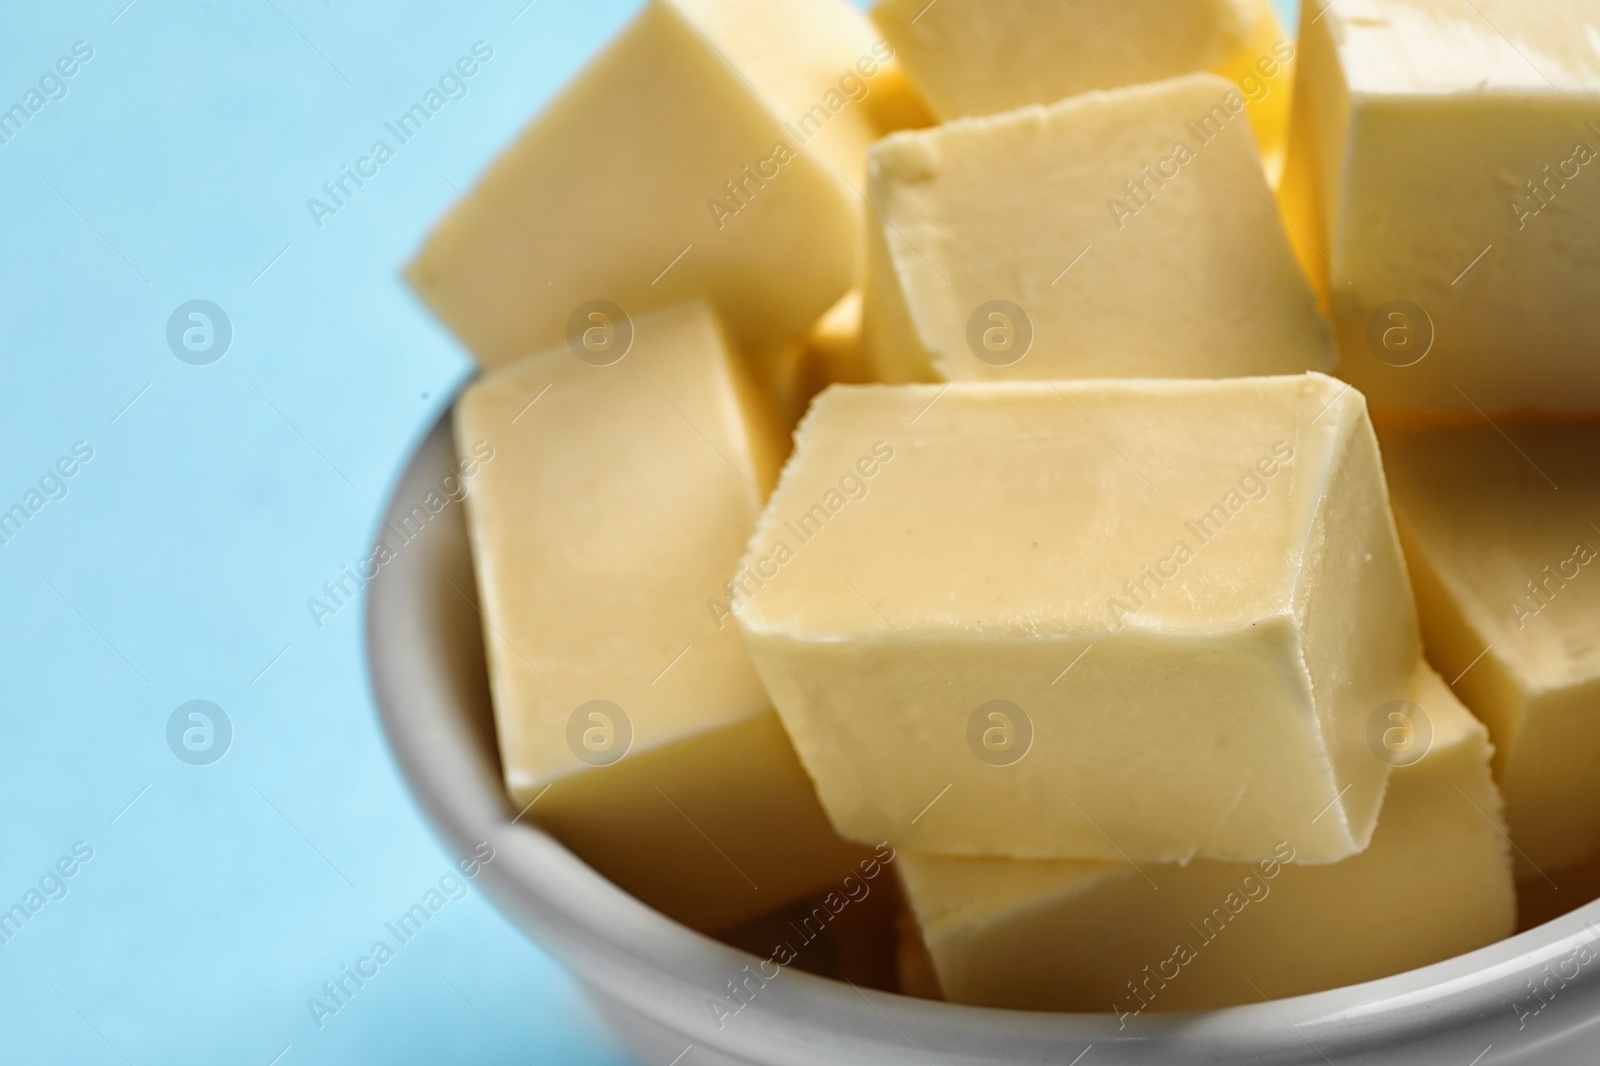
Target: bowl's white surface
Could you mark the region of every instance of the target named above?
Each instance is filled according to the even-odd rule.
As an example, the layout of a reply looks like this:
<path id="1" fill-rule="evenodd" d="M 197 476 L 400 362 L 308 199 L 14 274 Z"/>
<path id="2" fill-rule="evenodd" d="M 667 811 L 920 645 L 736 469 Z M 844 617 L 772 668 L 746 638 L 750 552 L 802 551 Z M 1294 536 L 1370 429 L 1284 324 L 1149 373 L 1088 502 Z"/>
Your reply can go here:
<path id="1" fill-rule="evenodd" d="M 517 821 L 502 787 L 482 658 L 481 628 L 462 506 L 450 503 L 370 583 L 366 627 L 369 669 L 383 727 L 410 787 L 447 846 L 463 858 L 487 841 L 497 854 L 478 877 L 491 897 L 514 922 L 571 970 L 643 1063 L 665 1066 L 686 1050 L 681 1066 L 721 1064 L 864 1066 L 1000 1063 L 1113 1064 L 1365 1063 L 1482 1066 L 1600 1062 L 1600 903 L 1466 956 L 1391 978 L 1305 997 L 1200 1014 L 1142 1016 L 1120 1026 L 1114 1016 L 1009 1012 L 924 1002 L 787 970 L 720 1028 L 710 1005 L 753 958 L 680 926 L 619 890 L 543 832 Z M 450 472 L 454 459 L 447 417 L 426 436 L 400 479 L 384 521 L 409 513 Z M 1537 999 L 1531 986 L 1587 945 L 1598 955 L 1574 977 Z M 1396 897 L 1393 907 L 1421 909 L 1431 901 Z"/>

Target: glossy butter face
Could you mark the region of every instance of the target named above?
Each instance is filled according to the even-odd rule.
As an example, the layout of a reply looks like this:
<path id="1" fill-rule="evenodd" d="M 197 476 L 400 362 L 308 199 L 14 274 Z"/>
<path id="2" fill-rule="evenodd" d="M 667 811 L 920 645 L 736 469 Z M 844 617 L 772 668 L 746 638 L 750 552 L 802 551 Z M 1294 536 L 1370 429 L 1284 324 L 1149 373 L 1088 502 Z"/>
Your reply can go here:
<path id="1" fill-rule="evenodd" d="M 1219 382 L 1112 382 L 836 388 L 819 398 L 736 578 L 736 614 L 763 678 L 835 823 L 845 835 L 949 854 L 1115 857 L 1118 850 L 1157 861 L 1253 856 L 1293 823 L 1313 861 L 1333 861 L 1365 846 L 1386 775 L 1356 734 L 1373 706 L 1404 693 L 1418 654 L 1415 620 L 1360 399 L 1329 379 L 1309 375 Z M 1313 646 L 1331 649 L 1351 664 L 1349 683 Z"/>

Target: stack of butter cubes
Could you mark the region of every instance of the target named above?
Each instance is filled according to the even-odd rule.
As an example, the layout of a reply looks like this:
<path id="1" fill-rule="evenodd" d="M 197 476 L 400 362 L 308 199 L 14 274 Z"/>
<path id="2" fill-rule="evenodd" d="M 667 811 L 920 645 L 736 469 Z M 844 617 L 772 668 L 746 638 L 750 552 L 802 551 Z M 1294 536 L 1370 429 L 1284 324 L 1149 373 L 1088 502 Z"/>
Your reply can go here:
<path id="1" fill-rule="evenodd" d="M 865 15 L 845 0 L 652 0 L 540 115 L 439 225 L 408 276 L 484 366 L 454 411 L 459 447 L 485 455 L 467 503 L 509 812 L 549 831 L 613 882 L 670 917 L 791 966 L 890 955 L 884 986 L 964 1004 L 1137 1016 L 1290 996 L 1395 974 L 1489 944 L 1600 889 L 1600 312 L 1591 292 L 1600 271 L 1600 130 L 1584 107 L 1600 87 L 1595 0 L 1347 0 L 1308 4 L 1293 37 L 1264 0 L 884 0 Z"/>

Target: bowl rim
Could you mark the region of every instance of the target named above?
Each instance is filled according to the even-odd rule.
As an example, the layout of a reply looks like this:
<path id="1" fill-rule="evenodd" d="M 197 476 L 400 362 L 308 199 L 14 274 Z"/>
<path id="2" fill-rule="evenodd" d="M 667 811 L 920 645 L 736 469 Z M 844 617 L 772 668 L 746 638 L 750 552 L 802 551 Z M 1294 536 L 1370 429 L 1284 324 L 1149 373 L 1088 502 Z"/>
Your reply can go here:
<path id="1" fill-rule="evenodd" d="M 486 780 L 486 765 L 437 682 L 439 648 L 426 646 L 414 601 L 428 564 L 447 547 L 437 536 L 369 581 L 362 617 L 367 680 L 383 734 L 412 796 L 441 840 L 459 857 L 488 841 L 497 856 L 478 877 L 500 910 L 600 995 L 698 1043 L 757 1061 L 808 1061 L 821 1050 L 835 1061 L 854 1061 L 870 1045 L 878 1062 L 898 1055 L 910 1062 L 928 1062 L 928 1047 L 946 1061 L 985 1061 L 999 1042 L 1030 1054 L 1055 1056 L 1080 1044 L 1126 1052 L 1142 1063 L 1322 1059 L 1384 1046 L 1408 1046 L 1450 1033 L 1467 1046 L 1484 1039 L 1502 1047 L 1507 1024 L 1527 1027 L 1519 1003 L 1531 1004 L 1532 980 L 1585 949 L 1600 958 L 1600 901 L 1463 955 L 1378 980 L 1286 999 L 1200 1012 L 1153 1013 L 1137 1017 L 1018 1011 L 921 1000 L 889 992 L 868 993 L 848 983 L 786 968 L 782 985 L 749 1019 L 712 1029 L 705 1003 L 757 958 L 679 924 L 618 889 L 546 833 L 517 820 L 496 771 Z M 455 453 L 451 435 L 452 404 L 412 439 L 385 496 L 378 530 L 395 519 L 416 486 L 436 483 Z M 1568 1007 L 1600 1004 L 1600 966 L 1581 966 L 1576 976 L 1562 980 L 1563 1009 L 1539 1030 L 1540 1044 L 1593 1018 Z M 906 1032 L 919 1033 L 925 1046 L 910 1043 Z"/>

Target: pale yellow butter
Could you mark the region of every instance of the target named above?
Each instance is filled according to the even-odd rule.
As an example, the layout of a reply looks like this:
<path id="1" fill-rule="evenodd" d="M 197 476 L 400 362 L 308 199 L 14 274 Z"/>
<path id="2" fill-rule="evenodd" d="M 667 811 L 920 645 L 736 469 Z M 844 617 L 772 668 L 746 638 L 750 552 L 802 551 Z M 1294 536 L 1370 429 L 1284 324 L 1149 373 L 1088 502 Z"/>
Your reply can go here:
<path id="1" fill-rule="evenodd" d="M 479 441 L 493 449 L 467 499 L 501 758 L 512 801 L 608 876 L 656 907 L 701 929 L 736 923 L 828 884 L 857 854 L 832 834 L 736 632 L 716 626 L 704 604 L 722 591 L 774 478 L 784 440 L 729 349 L 709 305 L 695 302 L 641 316 L 620 359 L 604 367 L 582 361 L 564 346 L 499 369 L 468 388 L 456 407 L 456 435 L 464 450 Z"/>
<path id="2" fill-rule="evenodd" d="M 906 84 L 888 64 L 893 52 L 845 0 L 651 0 L 637 18 L 551 103 L 443 221 L 408 273 L 421 293 L 486 366 L 499 365 L 562 340 L 577 309 L 594 300 L 607 300 L 633 315 L 686 298 L 711 298 L 763 381 L 766 360 L 803 331 L 854 283 L 860 236 L 864 153 L 884 122 L 909 121 L 916 109 Z"/>
<path id="3" fill-rule="evenodd" d="M 1519 850 L 1519 877 L 1541 881 L 1600 852 L 1600 528 L 1600 427 L 1586 424 L 1494 427 L 1480 422 L 1476 427 L 1387 429 L 1382 439 L 1402 539 L 1415 581 L 1428 655 L 1474 712 L 1487 723 L 1496 743 L 1496 776 L 1505 795 L 1512 838 Z"/>
<path id="4" fill-rule="evenodd" d="M 873 369 L 863 353 L 861 337 L 862 301 L 860 290 L 852 289 L 817 320 L 804 336 L 793 343 L 774 364 L 777 370 L 772 391 L 779 410 L 791 423 L 799 418 L 812 398 L 830 384 L 841 383 L 859 384 L 874 381 Z"/>
<path id="5" fill-rule="evenodd" d="M 817 398 L 797 434 L 797 447 L 733 582 L 734 597 L 713 610 L 742 627 L 757 666 L 837 829 L 849 838 L 944 854 L 1160 860 L 1261 858 L 1291 834 L 1305 862 L 1331 862 L 1366 847 L 1388 771 L 1368 750 L 1364 730 L 1374 708 L 1407 692 L 1421 647 L 1371 428 L 1359 393 L 1318 374 L 1218 381 L 1142 381 L 834 387 Z"/>
<path id="6" fill-rule="evenodd" d="M 1047 104 L 1077 94 L 1208 71 L 1236 80 L 1251 105 L 1259 139 L 1271 150 L 1280 150 L 1285 133 L 1294 49 L 1267 0 L 1025 0 L 882 0 L 871 14 L 936 113 L 944 120 L 1005 111 L 1028 104 Z"/>
<path id="7" fill-rule="evenodd" d="M 1423 670 L 1409 699 L 1404 739 L 1375 834 L 1367 851 L 1332 865 L 1304 866 L 1295 835 L 1287 835 L 1266 860 L 1245 864 L 1040 863 L 929 857 L 901 851 L 899 870 L 944 997 L 959 1003 L 1042 1010 L 1115 1012 L 1123 1022 L 1146 1011 L 1195 1010 L 1287 997 L 1370 980 L 1452 957 L 1509 935 L 1515 927 L 1515 895 L 1498 794 L 1490 774 L 1488 734 L 1431 670 Z M 928 975 L 913 944 L 901 955 L 918 989 L 929 991 Z"/>
<path id="8" fill-rule="evenodd" d="M 1061 379 L 1108 377 L 1226 377 L 1328 369 L 1336 359 L 1331 339 L 1291 250 L 1236 90 L 1214 75 L 1200 74 L 1150 86 L 1142 85 L 891 136 L 872 148 L 869 193 L 876 210 L 868 219 L 863 338 L 877 375 L 887 381 Z"/>
<path id="9" fill-rule="evenodd" d="M 1284 196 L 1305 265 L 1330 300 L 1342 357 L 1338 372 L 1363 390 L 1375 408 L 1466 412 L 1529 409 L 1588 411 L 1600 409 L 1600 365 L 1591 354 L 1600 338 L 1600 305 L 1593 297 L 1600 269 L 1592 237 L 1600 225 L 1600 5 L 1596 0 L 1533 3 L 1515 0 L 1312 0 L 1303 6 L 1301 51 Z"/>

